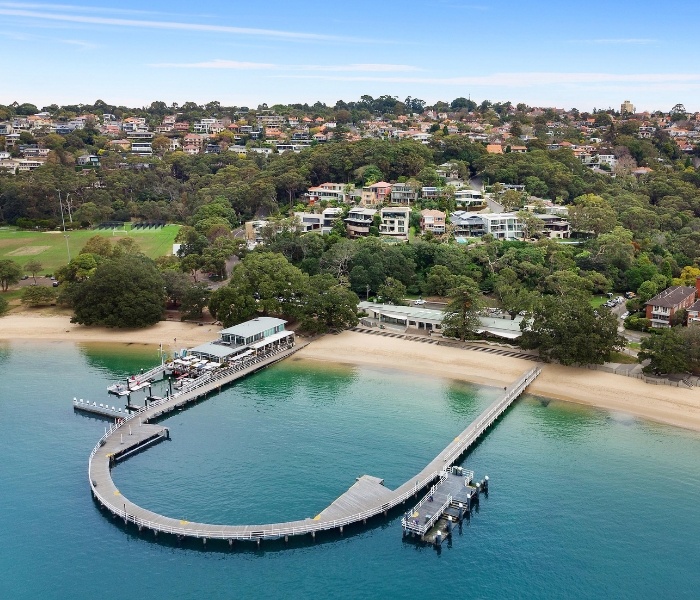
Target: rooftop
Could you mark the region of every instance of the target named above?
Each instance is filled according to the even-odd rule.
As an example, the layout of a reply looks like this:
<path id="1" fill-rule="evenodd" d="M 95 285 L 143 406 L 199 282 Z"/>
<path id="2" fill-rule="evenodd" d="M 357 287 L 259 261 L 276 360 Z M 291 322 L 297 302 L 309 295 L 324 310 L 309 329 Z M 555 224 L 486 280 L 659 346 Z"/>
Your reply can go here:
<path id="1" fill-rule="evenodd" d="M 272 317 L 258 317 L 258 318 L 221 330 L 219 334 L 234 335 L 244 337 L 249 337 L 274 327 L 281 325 L 285 325 L 288 321 Z"/>
<path id="2" fill-rule="evenodd" d="M 695 296 L 696 290 L 694 287 L 680 286 L 673 286 L 668 288 L 656 296 L 650 299 L 646 304 L 647 305 L 657 306 L 670 308 L 674 308 L 690 296 Z"/>

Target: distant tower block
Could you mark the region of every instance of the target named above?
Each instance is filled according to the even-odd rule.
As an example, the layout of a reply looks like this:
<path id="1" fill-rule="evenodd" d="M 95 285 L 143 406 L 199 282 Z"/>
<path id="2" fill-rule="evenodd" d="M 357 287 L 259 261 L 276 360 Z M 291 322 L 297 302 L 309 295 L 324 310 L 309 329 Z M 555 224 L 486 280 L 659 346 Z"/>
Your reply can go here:
<path id="1" fill-rule="evenodd" d="M 621 109 L 620 110 L 621 114 L 635 114 L 636 110 L 635 111 L 635 107 L 629 100 L 625 100 L 621 105 Z"/>

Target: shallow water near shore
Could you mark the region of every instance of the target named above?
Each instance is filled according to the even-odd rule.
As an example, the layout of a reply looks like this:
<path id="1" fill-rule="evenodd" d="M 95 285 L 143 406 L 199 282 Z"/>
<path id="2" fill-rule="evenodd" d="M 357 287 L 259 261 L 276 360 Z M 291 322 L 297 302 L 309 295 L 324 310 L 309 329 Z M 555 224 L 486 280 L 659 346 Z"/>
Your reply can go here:
<path id="1" fill-rule="evenodd" d="M 0 503 L 0 598 L 317 598 L 513 597 L 524 598 L 657 597 L 696 597 L 700 579 L 700 435 L 612 413 L 526 396 L 519 400 L 466 458 L 463 465 L 491 478 L 491 491 L 472 518 L 441 552 L 402 541 L 399 512 L 346 530 L 288 544 L 264 541 L 260 550 L 241 543 L 232 551 L 222 545 L 178 544 L 126 529 L 100 512 L 91 499 L 87 479 L 87 457 L 107 422 L 74 413 L 69 402 L 74 396 L 107 402 L 106 386 L 159 361 L 151 347 L 57 343 L 0 344 L 0 436 L 3 452 Z M 393 489 L 415 474 L 478 414 L 499 390 L 442 379 L 433 380 L 396 371 L 321 364 L 293 358 L 238 383 L 200 403 L 165 420 L 172 438 L 116 466 L 112 475 L 123 494 L 147 508 L 181 519 L 237 524 L 269 522 L 313 517 L 364 473 L 380 477 Z"/>

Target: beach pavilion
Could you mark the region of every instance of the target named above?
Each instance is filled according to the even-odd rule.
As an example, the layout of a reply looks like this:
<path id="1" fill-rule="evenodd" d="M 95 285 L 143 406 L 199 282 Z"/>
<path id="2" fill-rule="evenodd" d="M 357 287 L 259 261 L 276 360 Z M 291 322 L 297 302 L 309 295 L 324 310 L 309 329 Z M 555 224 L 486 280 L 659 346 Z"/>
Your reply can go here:
<path id="1" fill-rule="evenodd" d="M 361 301 L 358 306 L 359 310 L 367 313 L 370 319 L 378 323 L 406 329 L 410 328 L 440 331 L 444 317 L 444 311 L 412 306 L 402 306 L 379 304 L 365 301 Z M 480 327 L 476 329 L 477 333 L 487 333 L 494 336 L 512 340 L 521 336 L 520 324 L 523 317 L 517 317 L 513 320 L 509 319 L 480 316 Z"/>
<path id="2" fill-rule="evenodd" d="M 220 362 L 228 362 L 243 354 L 263 354 L 294 343 L 295 337 L 294 331 L 285 330 L 286 320 L 270 317 L 259 317 L 219 331 L 219 340 L 202 344 L 189 350 L 189 354 L 196 356 L 204 360 Z"/>

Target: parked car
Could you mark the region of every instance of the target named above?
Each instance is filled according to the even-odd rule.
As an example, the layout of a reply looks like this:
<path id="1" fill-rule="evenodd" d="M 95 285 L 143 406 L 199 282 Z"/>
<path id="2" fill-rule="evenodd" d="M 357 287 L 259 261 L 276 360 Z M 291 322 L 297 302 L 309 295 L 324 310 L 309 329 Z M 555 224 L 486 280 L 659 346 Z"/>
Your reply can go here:
<path id="1" fill-rule="evenodd" d="M 421 298 L 420 298 L 414 301 L 414 305 L 418 306 L 423 305 L 427 302 Z"/>
<path id="2" fill-rule="evenodd" d="M 52 283 L 52 285 L 54 288 L 59 286 L 59 282 L 55 280 Z"/>

